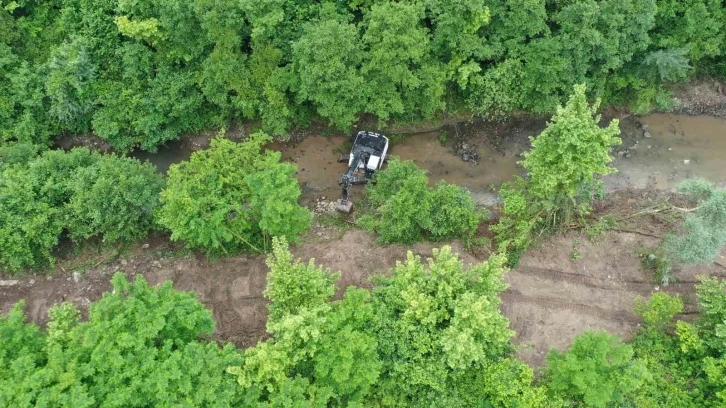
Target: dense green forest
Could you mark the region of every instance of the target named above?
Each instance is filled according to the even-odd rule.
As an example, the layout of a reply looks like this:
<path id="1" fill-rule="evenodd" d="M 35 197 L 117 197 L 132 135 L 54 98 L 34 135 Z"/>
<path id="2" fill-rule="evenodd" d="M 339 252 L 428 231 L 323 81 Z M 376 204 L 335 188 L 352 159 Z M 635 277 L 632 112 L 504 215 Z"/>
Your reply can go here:
<path id="1" fill-rule="evenodd" d="M 270 300 L 267 327 L 269 338 L 243 351 L 231 345 L 221 346 L 208 338 L 215 331 L 211 313 L 190 293 L 176 292 L 169 283 L 151 288 L 142 277 L 129 283 L 120 272 L 113 278 L 113 290 L 91 306 L 87 321 L 70 302 L 52 307 L 47 331 L 26 323 L 21 302 L 0 320 L 0 406 L 15 407 L 297 407 L 444 407 L 531 408 L 584 407 L 693 408 L 722 407 L 726 402 L 726 346 L 723 335 L 726 321 L 726 282 L 704 278 L 697 291 L 702 314 L 695 322 L 674 321 L 673 317 L 683 311 L 683 300 L 660 292 L 639 302 L 636 310 L 645 323 L 630 344 L 604 332 L 586 332 L 575 338 L 568 350 L 550 352 L 541 377 L 535 377 L 532 369 L 516 358 L 509 323 L 499 309 L 505 258 L 497 254 L 484 263 L 466 268 L 447 246 L 435 251 L 427 264 L 411 254 L 385 277 L 379 277 L 371 291 L 349 287 L 338 301 L 332 299 L 338 274 L 310 263 L 294 261 L 283 239 L 275 241 L 267 262 L 270 268 L 265 296 Z"/>
<path id="2" fill-rule="evenodd" d="M 50 144 L 58 134 L 93 132 L 122 152 L 138 147 L 150 150 L 182 134 L 243 120 L 255 120 L 269 133 L 282 138 L 288 130 L 319 118 L 346 130 L 364 113 L 382 120 L 416 121 L 444 113 L 497 115 L 518 111 L 552 113 L 578 83 L 586 83 L 592 96 L 602 97 L 604 104 L 623 104 L 641 112 L 656 104 L 666 108 L 670 100 L 665 84 L 699 74 L 725 74 L 726 35 L 724 6 L 721 0 L 524 0 L 322 1 L 112 0 L 0 0 L 0 140 Z"/>

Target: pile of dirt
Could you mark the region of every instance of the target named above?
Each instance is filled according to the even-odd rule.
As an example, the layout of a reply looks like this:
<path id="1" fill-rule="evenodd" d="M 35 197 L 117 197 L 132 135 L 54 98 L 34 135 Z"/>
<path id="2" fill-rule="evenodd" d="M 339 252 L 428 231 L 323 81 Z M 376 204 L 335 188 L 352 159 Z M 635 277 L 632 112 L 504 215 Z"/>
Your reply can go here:
<path id="1" fill-rule="evenodd" d="M 722 118 L 726 118 L 726 87 L 721 81 L 706 81 L 699 83 L 691 83 L 681 84 L 675 87 L 675 93 L 677 104 L 675 111 L 679 113 L 691 115 L 708 115 Z"/>
<path id="2" fill-rule="evenodd" d="M 335 213 L 337 205 L 335 201 L 328 200 L 325 196 L 321 196 L 316 198 L 313 205 L 312 210 L 315 214 L 324 214 Z"/>

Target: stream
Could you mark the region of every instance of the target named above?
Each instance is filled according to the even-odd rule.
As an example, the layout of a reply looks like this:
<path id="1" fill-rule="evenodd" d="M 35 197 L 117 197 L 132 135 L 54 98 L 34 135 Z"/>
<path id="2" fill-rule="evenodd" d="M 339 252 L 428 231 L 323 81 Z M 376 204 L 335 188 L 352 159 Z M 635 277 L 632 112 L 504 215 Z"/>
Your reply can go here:
<path id="1" fill-rule="evenodd" d="M 642 117 L 627 117 L 620 121 L 622 144 L 616 149 L 614 165 L 619 171 L 604 178 L 606 191 L 639 188 L 673 189 L 681 180 L 698 176 L 717 183 L 726 182 L 726 120 L 709 116 L 693 116 L 670 114 L 653 114 Z M 471 125 L 464 132 L 467 142 L 474 145 L 480 159 L 477 164 L 464 161 L 452 151 L 456 139 L 448 131 L 445 143 L 439 142 L 440 131 L 415 134 L 393 143 L 389 149 L 390 154 L 415 163 L 428 171 L 432 185 L 442 180 L 467 187 L 478 204 L 489 205 L 496 203 L 498 187 L 523 171 L 516 163 L 529 147 L 529 137 L 538 135 L 546 125 L 545 120 L 512 119 L 497 126 Z M 339 195 L 338 180 L 346 169 L 346 164 L 336 162 L 344 148 L 346 137 L 309 136 L 295 146 L 287 146 L 281 143 L 272 143 L 269 148 L 280 151 L 284 160 L 298 164 L 297 176 L 303 188 L 303 197 L 322 196 L 333 200 Z M 173 164 L 188 159 L 193 151 L 180 141 L 175 141 L 153 153 L 138 151 L 131 156 L 153 163 L 163 173 Z M 353 197 L 359 196 L 363 186 L 356 186 Z"/>

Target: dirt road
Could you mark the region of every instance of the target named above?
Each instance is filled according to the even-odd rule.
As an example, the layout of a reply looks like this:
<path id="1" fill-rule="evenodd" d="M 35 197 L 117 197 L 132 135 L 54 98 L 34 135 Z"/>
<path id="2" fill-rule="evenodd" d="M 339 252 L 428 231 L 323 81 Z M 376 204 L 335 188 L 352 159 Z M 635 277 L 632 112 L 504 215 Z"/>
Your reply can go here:
<path id="1" fill-rule="evenodd" d="M 577 233 L 551 238 L 525 254 L 519 267 L 505 276 L 510 288 L 503 294 L 503 310 L 517 334 L 516 341 L 521 347 L 519 355 L 534 366 L 541 365 L 549 348 L 565 348 L 574 336 L 586 329 L 604 329 L 627 337 L 637 329 L 639 322 L 632 310 L 636 298 L 660 289 L 681 294 L 688 300 L 686 314 L 696 311 L 692 298 L 696 274 L 726 275 L 726 269 L 713 265 L 675 271 L 677 282 L 665 288 L 658 287 L 653 277 L 642 269 L 635 249 L 655 246 L 656 238 L 622 232 L 610 232 L 594 243 Z M 180 290 L 193 290 L 213 312 L 217 325 L 217 338 L 247 347 L 265 336 L 266 303 L 262 296 L 267 268 L 262 257 L 235 257 L 211 262 L 200 257 L 166 257 L 162 254 L 171 245 L 162 238 L 144 250 L 140 244 L 121 257 L 75 274 L 58 269 L 52 276 L 0 277 L 0 307 L 4 313 L 18 300 L 26 299 L 26 309 L 32 321 L 45 323 L 47 309 L 56 302 L 70 301 L 84 308 L 108 289 L 110 276 L 121 269 L 130 275 L 142 274 L 154 284 L 170 278 Z M 629 117 L 621 121 L 623 142 L 614 164 L 621 172 L 606 178 L 608 190 L 650 187 L 670 189 L 681 179 L 698 175 L 720 183 L 726 178 L 726 120 L 707 117 L 690 117 L 674 115 L 653 115 L 640 119 Z M 462 130 L 481 158 L 478 164 L 465 162 L 451 152 L 454 142 L 450 134 L 442 145 L 438 132 L 416 135 L 394 144 L 392 153 L 415 161 L 430 172 L 432 184 L 442 179 L 468 187 L 479 203 L 488 204 L 494 202 L 499 185 L 519 172 L 516 163 L 521 152 L 528 148 L 528 136 L 535 135 L 545 127 L 545 121 L 536 119 L 513 119 L 504 123 L 462 125 Z M 432 244 L 378 246 L 373 235 L 355 230 L 346 232 L 318 227 L 312 230 L 294 252 L 301 259 L 316 258 L 319 264 L 342 272 L 340 287 L 351 285 L 369 286 L 369 276 L 386 272 L 410 250 L 425 257 L 431 254 Z M 303 202 L 311 204 L 322 195 L 332 198 L 338 194 L 337 181 L 345 166 L 335 162 L 345 139 L 311 136 L 295 146 L 282 148 L 283 158 L 299 165 L 298 177 L 304 190 Z M 479 261 L 456 243 L 452 245 L 468 264 Z M 176 157 L 164 156 L 158 158 L 172 164 Z M 188 152 L 177 150 L 175 154 L 188 157 Z"/>

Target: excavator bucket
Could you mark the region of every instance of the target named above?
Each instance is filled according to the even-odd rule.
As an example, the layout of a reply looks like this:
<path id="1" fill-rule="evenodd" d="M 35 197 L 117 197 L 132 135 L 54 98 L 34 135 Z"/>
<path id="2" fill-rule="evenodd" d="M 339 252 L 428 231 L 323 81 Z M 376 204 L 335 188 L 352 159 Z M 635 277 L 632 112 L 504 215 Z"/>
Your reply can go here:
<path id="1" fill-rule="evenodd" d="M 336 203 L 336 209 L 337 211 L 345 214 L 349 214 L 351 212 L 353 205 L 352 201 L 348 200 L 338 199 Z"/>

